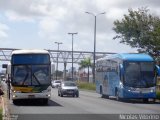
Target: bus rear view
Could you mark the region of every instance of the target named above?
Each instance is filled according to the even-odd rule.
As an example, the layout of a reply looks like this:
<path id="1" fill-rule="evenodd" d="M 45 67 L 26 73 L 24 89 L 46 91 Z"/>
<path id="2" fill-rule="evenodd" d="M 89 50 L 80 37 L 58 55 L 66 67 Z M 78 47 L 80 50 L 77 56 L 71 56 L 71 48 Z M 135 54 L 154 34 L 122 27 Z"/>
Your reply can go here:
<path id="1" fill-rule="evenodd" d="M 17 51 L 13 51 L 11 58 L 11 94 L 13 102 L 14 104 L 19 99 L 42 99 L 44 104 L 47 104 L 51 94 L 51 89 L 50 85 L 51 81 L 51 66 L 50 57 L 48 51 L 42 50 L 15 50 Z"/>

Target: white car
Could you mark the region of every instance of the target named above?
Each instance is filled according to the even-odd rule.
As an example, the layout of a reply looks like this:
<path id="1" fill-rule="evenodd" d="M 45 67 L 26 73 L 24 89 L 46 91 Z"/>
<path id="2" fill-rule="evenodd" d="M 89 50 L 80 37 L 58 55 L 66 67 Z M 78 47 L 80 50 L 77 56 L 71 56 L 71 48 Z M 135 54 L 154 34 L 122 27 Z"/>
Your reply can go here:
<path id="1" fill-rule="evenodd" d="M 60 86 L 61 82 L 61 80 L 53 80 L 51 83 L 52 88 L 58 88 Z"/>

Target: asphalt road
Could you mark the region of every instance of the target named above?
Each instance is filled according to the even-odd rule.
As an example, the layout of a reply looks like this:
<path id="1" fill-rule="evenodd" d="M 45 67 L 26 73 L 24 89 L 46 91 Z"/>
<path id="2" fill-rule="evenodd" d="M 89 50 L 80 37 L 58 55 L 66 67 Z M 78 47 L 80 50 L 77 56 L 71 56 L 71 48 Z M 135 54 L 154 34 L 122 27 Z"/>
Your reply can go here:
<path id="1" fill-rule="evenodd" d="M 80 119 L 87 118 L 86 120 L 92 119 L 93 120 L 99 118 L 102 120 L 107 118 L 116 120 L 115 119 L 114 117 L 118 118 L 116 119 L 121 119 L 119 115 L 127 114 L 131 115 L 132 114 L 156 114 L 160 115 L 160 104 L 159 102 L 153 103 L 144 103 L 140 101 L 120 101 L 122 102 L 117 101 L 113 98 L 109 99 L 103 98 L 100 97 L 100 95 L 94 92 L 86 91 L 80 91 L 80 95 L 79 98 L 67 97 L 59 97 L 57 94 L 57 89 L 52 89 L 52 95 L 48 105 L 46 106 L 43 105 L 36 101 L 24 101 L 26 102 L 21 101 L 18 105 L 14 105 L 10 99 L 9 104 L 9 110 L 11 115 L 18 115 L 19 118 L 24 119 L 24 118 L 29 119 L 35 119 L 39 116 L 40 117 L 36 119 L 53 119 L 62 120 L 62 119 L 66 120 L 75 119 L 77 120 L 77 116 Z M 56 115 L 64 116 L 60 118 Z M 158 117 L 160 120 L 160 116 L 155 116 Z M 67 115 L 72 115 L 70 116 L 65 116 Z M 14 117 L 18 117 L 16 116 L 11 116 Z M 135 116 L 130 116 L 133 117 L 137 117 Z"/>

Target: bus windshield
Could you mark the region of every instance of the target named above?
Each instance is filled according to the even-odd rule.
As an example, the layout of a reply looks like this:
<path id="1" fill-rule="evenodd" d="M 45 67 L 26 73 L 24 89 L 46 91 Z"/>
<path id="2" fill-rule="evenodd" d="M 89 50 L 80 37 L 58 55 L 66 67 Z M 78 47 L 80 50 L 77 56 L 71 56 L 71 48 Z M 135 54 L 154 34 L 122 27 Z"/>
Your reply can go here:
<path id="1" fill-rule="evenodd" d="M 154 63 L 152 62 L 126 62 L 125 65 L 125 72 L 124 81 L 124 85 L 130 87 L 142 88 L 151 87 L 155 86 L 156 82 L 155 78 L 154 77 Z"/>
<path id="2" fill-rule="evenodd" d="M 13 79 L 12 83 L 13 85 L 24 86 L 35 86 L 48 85 L 50 84 L 49 75 L 49 65 L 14 65 L 13 68 Z"/>

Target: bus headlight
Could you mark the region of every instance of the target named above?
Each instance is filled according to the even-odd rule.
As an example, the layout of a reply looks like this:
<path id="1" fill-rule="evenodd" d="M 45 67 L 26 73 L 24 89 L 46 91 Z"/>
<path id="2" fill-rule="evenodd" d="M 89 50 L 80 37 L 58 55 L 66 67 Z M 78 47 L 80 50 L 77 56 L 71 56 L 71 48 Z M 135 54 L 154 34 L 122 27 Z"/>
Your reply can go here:
<path id="1" fill-rule="evenodd" d="M 21 93 L 21 91 L 17 91 L 15 90 L 12 92 L 17 93 Z"/>
<path id="2" fill-rule="evenodd" d="M 151 89 L 150 92 L 154 92 L 154 89 Z"/>
<path id="3" fill-rule="evenodd" d="M 52 95 L 48 94 L 47 97 L 50 97 Z"/>
<path id="4" fill-rule="evenodd" d="M 13 98 L 18 97 L 16 95 L 12 95 Z"/>

